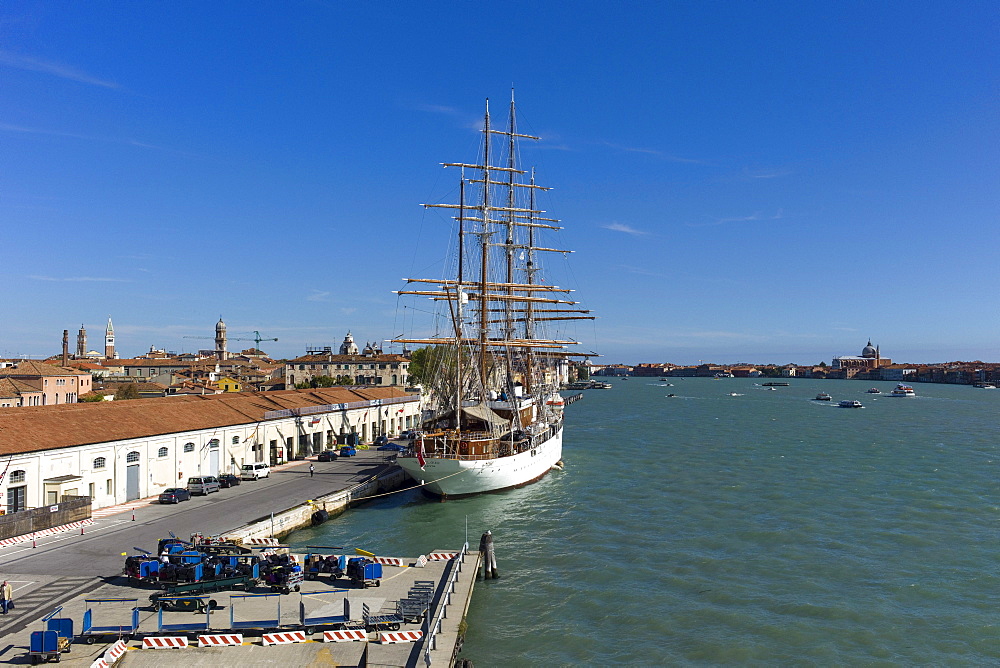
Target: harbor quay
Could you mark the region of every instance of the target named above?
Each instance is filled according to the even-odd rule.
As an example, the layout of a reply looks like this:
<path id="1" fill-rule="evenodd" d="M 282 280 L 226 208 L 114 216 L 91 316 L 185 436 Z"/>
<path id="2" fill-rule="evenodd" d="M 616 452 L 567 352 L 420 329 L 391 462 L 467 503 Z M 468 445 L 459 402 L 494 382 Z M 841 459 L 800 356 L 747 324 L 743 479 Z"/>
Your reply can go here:
<path id="1" fill-rule="evenodd" d="M 164 507 L 146 500 L 102 512 L 82 531 L 51 535 L 29 543 L 0 548 L 0 575 L 13 585 L 15 609 L 0 618 L 0 631 L 7 641 L 0 649 L 0 663 L 30 664 L 31 633 L 48 628 L 43 618 L 60 608 L 53 618 L 72 620 L 74 641 L 56 659 L 72 665 L 98 665 L 103 657 L 109 665 L 160 665 L 181 660 L 188 665 L 415 665 L 451 665 L 464 636 L 464 617 L 470 601 L 480 560 L 478 551 L 467 552 L 462 546 L 413 546 L 413 555 L 381 555 L 377 545 L 358 546 L 377 555 L 383 575 L 363 588 L 345 577 L 334 579 L 324 572 L 281 594 L 262 584 L 248 590 L 207 592 L 205 602 L 214 602 L 205 612 L 155 610 L 149 597 L 160 589 L 131 585 L 121 574 L 125 553 L 156 549 L 158 540 L 172 534 L 185 539 L 193 533 L 231 538 L 249 545 L 269 543 L 309 522 L 315 508 L 324 508 L 332 515 L 367 496 L 389 493 L 402 482 L 401 472 L 380 452 L 360 451 L 357 457 L 333 462 L 296 462 L 276 467 L 271 477 L 224 491 L 237 493 L 224 500 L 220 494 Z M 410 600 L 418 590 L 428 604 L 425 611 L 396 621 L 400 600 Z M 237 644 L 199 648 L 199 635 L 238 635 Z M 353 546 L 342 549 L 316 549 L 324 556 L 340 554 L 353 558 Z M 84 616 L 93 630 L 111 625 L 113 633 L 84 635 Z M 365 613 L 387 622 L 365 628 Z M 274 495 L 286 502 L 298 500 L 291 508 L 278 506 Z M 307 555 L 291 553 L 290 558 L 302 565 Z M 352 633 L 327 634 L 347 626 Z M 232 522 L 250 518 L 238 527 Z"/>

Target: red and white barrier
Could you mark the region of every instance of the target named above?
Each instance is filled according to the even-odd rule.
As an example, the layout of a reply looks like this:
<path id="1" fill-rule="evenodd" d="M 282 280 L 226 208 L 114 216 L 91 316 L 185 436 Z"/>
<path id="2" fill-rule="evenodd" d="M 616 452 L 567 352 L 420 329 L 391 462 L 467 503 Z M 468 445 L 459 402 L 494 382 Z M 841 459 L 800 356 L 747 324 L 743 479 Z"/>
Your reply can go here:
<path id="1" fill-rule="evenodd" d="M 248 545 L 267 546 L 276 546 L 280 545 L 278 539 L 271 537 L 265 538 L 251 538 L 244 540 L 244 545 Z"/>
<path id="2" fill-rule="evenodd" d="M 93 519 L 87 519 L 55 527 L 39 530 L 34 532 L 11 538 L 0 540 L 0 547 L 8 546 L 35 540 L 35 539 L 71 530 L 93 525 L 94 523 Z"/>
<path id="3" fill-rule="evenodd" d="M 127 646 L 124 640 L 118 640 L 104 653 L 103 658 L 109 665 L 113 665 L 127 650 Z"/>
<path id="4" fill-rule="evenodd" d="M 174 637 L 147 637 L 143 639 L 143 649 L 149 649 L 180 648 L 184 648 L 188 647 L 188 639 L 185 637 L 178 636 Z"/>
<path id="5" fill-rule="evenodd" d="M 367 640 L 367 634 L 364 630 L 358 629 L 353 629 L 349 630 L 340 630 L 324 631 L 324 642 L 344 642 L 363 641 Z"/>
<path id="6" fill-rule="evenodd" d="M 92 663 L 90 668 L 109 668 L 108 662 L 102 657 L 96 660 Z"/>
<path id="7" fill-rule="evenodd" d="M 239 646 L 243 644 L 243 634 L 215 634 L 211 635 L 198 635 L 199 647 L 210 647 Z"/>
<path id="8" fill-rule="evenodd" d="M 383 644 L 387 644 L 406 643 L 419 641 L 423 635 L 423 631 L 400 631 L 396 632 L 384 632 L 380 633 L 379 642 Z"/>
<path id="9" fill-rule="evenodd" d="M 449 560 L 455 558 L 458 554 L 458 552 L 438 552 L 434 553 L 431 553 L 427 555 L 428 560 Z"/>
<path id="10" fill-rule="evenodd" d="M 396 566 L 403 567 L 403 559 L 399 558 L 374 556 L 370 558 L 373 562 L 385 565 Z"/>
<path id="11" fill-rule="evenodd" d="M 283 632 L 267 634 L 262 634 L 262 644 L 265 646 L 272 645 L 289 644 L 306 642 L 307 638 L 304 631 L 293 631 L 291 632 Z"/>

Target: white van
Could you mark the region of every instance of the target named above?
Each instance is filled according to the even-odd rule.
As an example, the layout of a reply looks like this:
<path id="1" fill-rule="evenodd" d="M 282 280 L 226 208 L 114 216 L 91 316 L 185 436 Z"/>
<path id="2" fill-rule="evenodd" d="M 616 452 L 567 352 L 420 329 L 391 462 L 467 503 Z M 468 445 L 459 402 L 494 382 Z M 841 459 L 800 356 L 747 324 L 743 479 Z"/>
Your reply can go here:
<path id="1" fill-rule="evenodd" d="M 241 480 L 256 480 L 269 477 L 270 468 L 267 463 L 254 463 L 252 464 L 244 464 L 241 470 Z"/>

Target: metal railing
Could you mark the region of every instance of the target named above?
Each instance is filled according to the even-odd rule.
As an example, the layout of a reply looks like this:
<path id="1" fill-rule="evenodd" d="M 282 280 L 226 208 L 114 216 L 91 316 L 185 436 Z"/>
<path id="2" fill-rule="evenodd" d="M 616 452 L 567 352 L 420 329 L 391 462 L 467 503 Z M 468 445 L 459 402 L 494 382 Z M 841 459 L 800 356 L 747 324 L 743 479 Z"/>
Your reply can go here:
<path id="1" fill-rule="evenodd" d="M 437 649 L 436 635 L 441 632 L 442 621 L 447 618 L 447 610 L 451 602 L 451 596 L 454 592 L 458 578 L 462 571 L 465 557 L 468 553 L 469 544 L 466 542 L 459 553 L 452 560 L 452 569 L 449 575 L 439 602 L 433 621 L 424 620 L 423 647 L 424 662 L 428 666 L 432 665 L 431 651 Z"/>

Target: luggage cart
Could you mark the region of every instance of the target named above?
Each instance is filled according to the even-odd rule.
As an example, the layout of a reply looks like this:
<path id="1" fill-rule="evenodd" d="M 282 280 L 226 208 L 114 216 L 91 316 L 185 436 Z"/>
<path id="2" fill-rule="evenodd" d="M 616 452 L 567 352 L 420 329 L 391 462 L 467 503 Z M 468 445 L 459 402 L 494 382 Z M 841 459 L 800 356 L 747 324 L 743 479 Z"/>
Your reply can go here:
<path id="1" fill-rule="evenodd" d="M 139 616 L 138 599 L 118 598 L 104 598 L 100 599 L 85 599 L 87 608 L 84 614 L 81 635 L 87 644 L 94 644 L 99 636 L 115 635 L 121 638 L 130 638 L 137 633 L 139 625 Z M 131 625 L 97 625 L 93 623 L 95 604 L 99 606 L 105 604 L 123 606 L 131 604 Z"/>
<path id="2" fill-rule="evenodd" d="M 208 596 L 183 596 L 179 597 L 163 597 L 159 598 L 158 615 L 158 633 L 177 632 L 183 633 L 194 632 L 207 632 L 210 628 L 210 616 L 214 601 L 210 600 Z M 166 609 L 177 610 L 193 609 L 197 612 L 204 612 L 204 620 L 200 622 L 188 623 L 164 623 L 164 613 Z"/>
<path id="3" fill-rule="evenodd" d="M 351 621 L 350 616 L 350 600 L 346 597 L 347 591 L 339 589 L 305 593 L 300 594 L 300 624 L 309 636 L 319 627 L 331 626 L 335 628 L 342 628 Z M 333 615 L 327 614 L 336 610 L 337 603 L 327 603 L 322 607 L 315 609 L 311 617 L 306 613 L 307 603 L 312 597 L 333 594 L 345 594 L 341 607 L 343 614 Z"/>
<path id="4" fill-rule="evenodd" d="M 370 614 L 370 607 L 364 602 L 362 606 L 363 613 L 362 617 L 364 625 L 366 631 L 385 631 L 383 630 L 395 631 L 399 630 L 400 624 L 405 621 L 401 615 L 397 614 Z"/>
<path id="5" fill-rule="evenodd" d="M 251 576 L 237 576 L 237 577 L 178 584 L 165 587 L 165 592 L 152 594 L 149 599 L 154 611 L 166 606 L 167 610 L 192 610 L 198 612 L 203 612 L 205 607 L 216 607 L 216 601 L 211 599 L 206 603 L 200 599 L 207 598 L 204 593 L 232 589 L 243 589 L 248 591 L 256 585 L 257 579 Z M 200 601 L 198 605 L 193 606 L 185 601 Z"/>
<path id="6" fill-rule="evenodd" d="M 270 593 L 268 594 L 253 594 L 231 595 L 230 600 L 230 629 L 235 631 L 244 629 L 257 630 L 268 630 L 280 628 L 281 612 L 281 595 Z M 236 621 L 236 611 L 238 602 L 246 602 L 247 599 L 262 599 L 272 598 L 276 600 L 276 610 L 274 618 L 248 620 L 244 621 Z"/>
<path id="7" fill-rule="evenodd" d="M 45 624 L 45 630 L 32 632 L 30 637 L 29 654 L 32 664 L 36 664 L 42 661 L 47 662 L 51 660 L 59 663 L 62 653 L 70 653 L 73 634 L 73 619 L 54 617 L 62 611 L 61 605 L 50 613 L 44 616 L 41 621 Z"/>
<path id="8" fill-rule="evenodd" d="M 366 588 L 373 585 L 379 588 L 383 570 L 382 565 L 364 557 L 356 557 L 348 560 L 347 565 L 346 573 L 351 582 L 361 588 Z"/>

